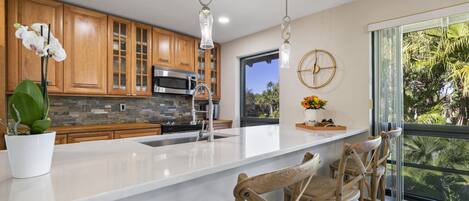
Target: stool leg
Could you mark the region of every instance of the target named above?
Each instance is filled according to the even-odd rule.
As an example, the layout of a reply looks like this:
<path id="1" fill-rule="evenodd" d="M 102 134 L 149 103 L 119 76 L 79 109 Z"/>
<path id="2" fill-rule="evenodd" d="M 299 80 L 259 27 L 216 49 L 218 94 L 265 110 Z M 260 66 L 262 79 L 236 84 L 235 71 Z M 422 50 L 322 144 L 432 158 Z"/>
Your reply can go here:
<path id="1" fill-rule="evenodd" d="M 359 188 L 360 194 L 359 201 L 364 201 L 364 180 L 362 180 L 364 179 L 360 180 L 359 184 Z"/>
<path id="2" fill-rule="evenodd" d="M 380 183 L 381 175 L 372 174 L 371 183 L 371 191 L 370 195 L 371 201 L 376 201 L 378 196 L 378 190 L 380 187 Z"/>
<path id="3" fill-rule="evenodd" d="M 385 201 L 385 196 L 386 192 L 385 190 L 386 184 L 385 179 L 385 175 L 383 175 L 380 180 L 379 182 L 380 196 L 381 201 Z"/>

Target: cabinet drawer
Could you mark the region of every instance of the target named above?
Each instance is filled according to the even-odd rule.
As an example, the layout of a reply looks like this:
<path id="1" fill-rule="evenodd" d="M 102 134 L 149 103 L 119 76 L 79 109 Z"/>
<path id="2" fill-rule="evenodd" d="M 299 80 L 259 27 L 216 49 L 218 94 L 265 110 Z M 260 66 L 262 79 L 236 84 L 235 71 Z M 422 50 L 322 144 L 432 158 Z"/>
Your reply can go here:
<path id="1" fill-rule="evenodd" d="M 124 138 L 137 137 L 148 136 L 155 135 L 159 135 L 161 132 L 162 131 L 158 128 L 154 129 L 145 129 L 129 130 L 119 131 L 115 131 L 114 135 L 114 139 Z"/>
<path id="2" fill-rule="evenodd" d="M 109 132 L 97 132 L 83 133 L 69 134 L 67 140 L 68 143 L 76 143 L 89 141 L 104 140 L 108 140 L 112 139 L 113 135 L 113 132 L 111 131 L 107 131 Z"/>
<path id="3" fill-rule="evenodd" d="M 66 144 L 67 142 L 67 135 L 56 135 L 55 142 L 56 146 L 58 144 Z"/>
<path id="4" fill-rule="evenodd" d="M 230 128 L 232 127 L 231 123 L 217 123 L 215 124 L 214 125 L 214 129 L 225 129 Z"/>

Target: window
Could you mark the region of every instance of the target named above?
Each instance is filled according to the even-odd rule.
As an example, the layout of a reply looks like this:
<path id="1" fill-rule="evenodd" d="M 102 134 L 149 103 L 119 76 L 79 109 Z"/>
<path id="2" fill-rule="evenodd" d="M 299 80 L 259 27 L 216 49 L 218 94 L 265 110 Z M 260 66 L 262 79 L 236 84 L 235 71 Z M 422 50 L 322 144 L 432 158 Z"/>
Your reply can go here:
<path id="1" fill-rule="evenodd" d="M 404 189 L 406 194 L 438 200 L 469 200 L 469 101 L 469 14 L 453 16 L 403 26 L 402 45 L 402 58 L 403 74 L 405 134 L 404 141 Z"/>
<path id="2" fill-rule="evenodd" d="M 279 58 L 278 51 L 271 51 L 273 52 L 268 52 L 257 55 L 241 58 L 240 62 L 241 72 L 241 91 L 240 89 L 241 97 L 241 105 L 240 109 L 241 117 L 241 126 L 248 126 L 270 124 L 277 124 L 279 116 L 279 71 L 278 60 Z"/>

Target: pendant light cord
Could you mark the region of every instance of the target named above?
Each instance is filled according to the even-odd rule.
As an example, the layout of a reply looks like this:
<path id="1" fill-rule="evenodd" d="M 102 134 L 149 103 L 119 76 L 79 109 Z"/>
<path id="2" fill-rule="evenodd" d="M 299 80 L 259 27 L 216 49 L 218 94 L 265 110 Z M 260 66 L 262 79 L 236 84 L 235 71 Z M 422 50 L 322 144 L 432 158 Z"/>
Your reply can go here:
<path id="1" fill-rule="evenodd" d="M 281 33 L 282 40 L 283 39 L 286 43 L 290 38 L 291 34 L 289 29 L 291 18 L 292 17 L 288 16 L 288 0 L 285 0 L 285 15 L 282 20 L 283 20 L 283 29 Z"/>
<path id="2" fill-rule="evenodd" d="M 285 16 L 288 16 L 288 0 L 286 0 L 285 3 Z"/>

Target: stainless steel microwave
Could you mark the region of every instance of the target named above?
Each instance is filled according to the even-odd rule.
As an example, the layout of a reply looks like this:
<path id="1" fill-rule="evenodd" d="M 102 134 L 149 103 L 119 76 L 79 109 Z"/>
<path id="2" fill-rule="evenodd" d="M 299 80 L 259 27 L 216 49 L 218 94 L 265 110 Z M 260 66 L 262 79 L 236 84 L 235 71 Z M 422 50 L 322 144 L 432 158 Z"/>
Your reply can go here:
<path id="1" fill-rule="evenodd" d="M 153 66 L 153 93 L 163 93 L 178 94 L 191 95 L 196 87 L 196 74 L 191 71 L 185 71 L 172 69 L 163 67 Z"/>

